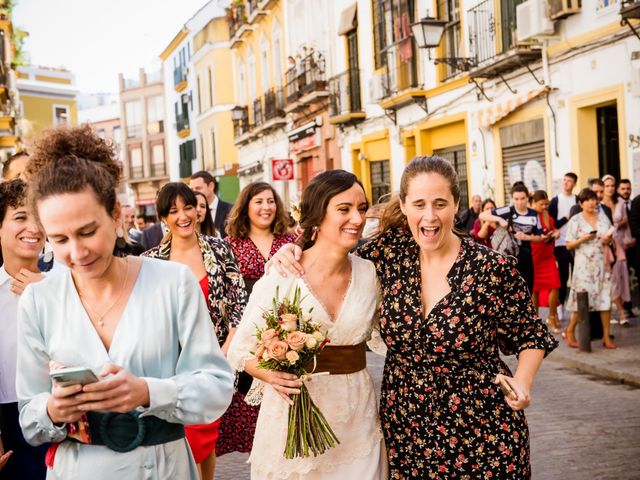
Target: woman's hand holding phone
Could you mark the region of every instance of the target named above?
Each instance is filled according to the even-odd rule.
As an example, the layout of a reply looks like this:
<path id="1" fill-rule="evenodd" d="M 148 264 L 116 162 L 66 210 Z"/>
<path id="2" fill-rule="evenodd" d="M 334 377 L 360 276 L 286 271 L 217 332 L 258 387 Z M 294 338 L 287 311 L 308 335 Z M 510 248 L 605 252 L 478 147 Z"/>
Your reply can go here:
<path id="1" fill-rule="evenodd" d="M 499 385 L 507 403 L 514 411 L 518 411 L 528 407 L 531 403 L 530 388 L 516 378 L 498 374 L 494 380 L 495 385 Z"/>
<path id="2" fill-rule="evenodd" d="M 77 394 L 82 391 L 83 386 L 80 384 L 65 386 L 54 385 L 52 392 L 47 402 L 47 413 L 51 420 L 55 424 L 72 423 L 78 421 L 84 412 L 78 408 L 83 402 L 77 398 Z"/>
<path id="3" fill-rule="evenodd" d="M 76 397 L 80 402 L 78 407 L 81 412 L 92 411 L 103 411 L 125 413 L 141 406 L 148 407 L 150 400 L 147 382 L 137 377 L 120 366 L 108 363 L 100 373 L 101 381 L 85 385 Z"/>

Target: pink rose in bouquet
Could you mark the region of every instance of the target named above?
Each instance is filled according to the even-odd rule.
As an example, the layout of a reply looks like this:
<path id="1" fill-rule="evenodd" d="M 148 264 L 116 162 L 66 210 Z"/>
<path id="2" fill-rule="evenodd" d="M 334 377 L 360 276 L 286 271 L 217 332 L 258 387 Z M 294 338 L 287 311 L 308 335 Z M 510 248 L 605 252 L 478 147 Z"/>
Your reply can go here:
<path id="1" fill-rule="evenodd" d="M 307 334 L 301 332 L 296 330 L 290 333 L 287 338 L 287 342 L 291 350 L 297 351 L 302 349 L 305 345 L 307 338 Z"/>

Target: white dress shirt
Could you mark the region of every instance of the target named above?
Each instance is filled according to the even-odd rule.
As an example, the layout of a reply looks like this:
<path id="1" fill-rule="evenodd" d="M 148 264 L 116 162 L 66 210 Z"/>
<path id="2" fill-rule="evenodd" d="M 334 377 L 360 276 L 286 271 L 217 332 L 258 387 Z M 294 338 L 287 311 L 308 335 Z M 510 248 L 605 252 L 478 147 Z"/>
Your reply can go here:
<path id="1" fill-rule="evenodd" d="M 10 291 L 10 287 L 11 277 L 2 265 L 0 269 L 0 365 L 0 404 L 17 402 L 16 385 L 17 336 L 17 315 L 19 296 Z"/>

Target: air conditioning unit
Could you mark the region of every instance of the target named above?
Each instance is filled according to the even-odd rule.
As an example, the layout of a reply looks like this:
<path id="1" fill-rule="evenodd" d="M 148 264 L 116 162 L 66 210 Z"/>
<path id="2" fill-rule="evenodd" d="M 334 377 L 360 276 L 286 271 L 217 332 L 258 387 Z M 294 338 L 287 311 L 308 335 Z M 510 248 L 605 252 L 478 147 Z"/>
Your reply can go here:
<path id="1" fill-rule="evenodd" d="M 380 100 L 387 96 L 388 85 L 387 84 L 388 82 L 386 73 L 381 73 L 379 74 L 374 74 L 369 80 L 370 103 L 375 103 Z"/>
<path id="2" fill-rule="evenodd" d="M 525 43 L 535 41 L 538 37 L 554 35 L 554 22 L 548 17 L 546 0 L 528 0 L 516 7 L 516 34 L 518 43 Z"/>
<path id="3" fill-rule="evenodd" d="M 548 0 L 548 7 L 549 15 L 552 20 L 556 20 L 561 19 L 576 13 L 579 13 L 581 9 L 581 0 Z"/>

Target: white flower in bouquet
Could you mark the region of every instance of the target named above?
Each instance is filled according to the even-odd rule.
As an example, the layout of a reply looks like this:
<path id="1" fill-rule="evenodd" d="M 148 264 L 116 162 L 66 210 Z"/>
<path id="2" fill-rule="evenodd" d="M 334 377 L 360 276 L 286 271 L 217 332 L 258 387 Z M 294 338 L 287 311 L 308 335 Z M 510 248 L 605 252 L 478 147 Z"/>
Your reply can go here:
<path id="1" fill-rule="evenodd" d="M 291 350 L 286 353 L 286 358 L 289 363 L 293 365 L 294 364 L 300 359 L 299 354 L 295 351 Z"/>
<path id="2" fill-rule="evenodd" d="M 308 335 L 305 343 L 306 348 L 312 349 L 316 347 L 318 345 L 318 341 L 312 335 Z"/>

